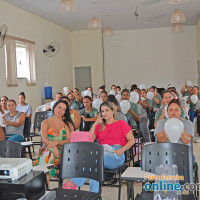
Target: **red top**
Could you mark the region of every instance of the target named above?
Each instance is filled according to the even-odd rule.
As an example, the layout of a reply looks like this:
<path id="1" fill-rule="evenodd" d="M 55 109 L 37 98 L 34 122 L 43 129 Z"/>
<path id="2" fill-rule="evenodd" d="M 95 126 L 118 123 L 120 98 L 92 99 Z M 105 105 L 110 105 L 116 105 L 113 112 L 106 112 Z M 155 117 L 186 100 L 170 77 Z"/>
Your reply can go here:
<path id="1" fill-rule="evenodd" d="M 94 133 L 99 142 L 99 144 L 106 144 L 111 145 L 118 144 L 122 146 L 123 146 L 127 143 L 126 136 L 129 131 L 132 130 L 130 126 L 124 121 L 123 120 L 119 120 L 111 124 L 105 124 L 105 130 L 100 132 L 101 126 L 99 123 L 95 128 L 95 132 Z"/>

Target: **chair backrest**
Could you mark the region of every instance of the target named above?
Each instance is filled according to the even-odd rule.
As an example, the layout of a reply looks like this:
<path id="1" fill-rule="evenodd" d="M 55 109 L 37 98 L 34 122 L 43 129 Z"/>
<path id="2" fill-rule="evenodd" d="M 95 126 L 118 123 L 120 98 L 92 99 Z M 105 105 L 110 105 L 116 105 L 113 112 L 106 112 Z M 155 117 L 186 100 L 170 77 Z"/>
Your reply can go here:
<path id="1" fill-rule="evenodd" d="M 39 132 L 41 129 L 41 125 L 42 121 L 49 118 L 53 116 L 53 112 L 51 111 L 45 111 L 41 112 L 36 112 L 34 118 L 34 127 L 33 125 L 34 133 L 37 128 Z"/>
<path id="2" fill-rule="evenodd" d="M 96 143 L 84 142 L 77 142 L 73 143 L 63 144 L 62 153 L 60 165 L 60 179 L 79 177 L 94 179 L 94 180 L 102 182 L 103 181 L 104 165 L 103 160 L 104 162 L 104 150 L 103 146 Z"/>
<path id="3" fill-rule="evenodd" d="M 193 181 L 193 176 L 192 155 L 192 150 L 190 146 L 184 144 L 170 143 L 158 143 L 154 144 L 144 145 L 142 149 L 142 170 L 150 172 L 155 173 L 155 168 L 161 164 L 165 166 L 172 166 L 173 164 L 177 165 L 178 171 L 178 175 L 180 176 L 184 176 L 184 181 L 180 181 L 178 182 L 188 183 L 192 183 Z"/>
<path id="4" fill-rule="evenodd" d="M 29 140 L 30 134 L 31 121 L 32 120 L 28 117 L 25 118 L 24 127 L 23 134 L 25 141 L 29 141 L 30 139 Z"/>
<path id="5" fill-rule="evenodd" d="M 0 156 L 4 158 L 21 158 L 21 144 L 17 142 L 11 141 L 0 141 Z"/>

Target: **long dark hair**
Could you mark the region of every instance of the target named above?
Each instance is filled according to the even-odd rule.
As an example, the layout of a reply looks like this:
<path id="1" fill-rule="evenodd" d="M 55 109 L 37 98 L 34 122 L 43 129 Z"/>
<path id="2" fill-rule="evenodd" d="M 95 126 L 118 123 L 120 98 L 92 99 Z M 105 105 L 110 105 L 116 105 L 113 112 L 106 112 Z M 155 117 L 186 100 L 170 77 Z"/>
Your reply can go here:
<path id="1" fill-rule="evenodd" d="M 70 111 L 68 102 L 63 100 L 60 100 L 56 102 L 53 107 L 53 113 L 54 115 L 54 110 L 57 106 L 59 103 L 64 103 L 66 106 L 66 110 L 63 116 L 63 121 L 69 128 L 71 131 L 69 124 L 70 123 L 71 123 L 75 131 L 75 127 L 70 115 Z"/>

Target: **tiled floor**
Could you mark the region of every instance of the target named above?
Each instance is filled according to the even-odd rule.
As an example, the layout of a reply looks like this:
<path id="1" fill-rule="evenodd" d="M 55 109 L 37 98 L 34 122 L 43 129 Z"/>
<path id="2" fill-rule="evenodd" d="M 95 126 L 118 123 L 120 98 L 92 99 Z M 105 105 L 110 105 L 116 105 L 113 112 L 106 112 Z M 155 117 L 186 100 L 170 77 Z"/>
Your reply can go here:
<path id="1" fill-rule="evenodd" d="M 108 187 L 103 187 L 102 195 L 102 199 L 105 200 L 117 200 L 118 198 L 118 188 Z M 200 167 L 200 143 L 193 143 L 193 148 L 194 154 L 196 158 L 196 161 Z M 127 186 L 125 182 L 122 186 L 121 196 L 121 200 L 123 200 L 127 199 L 127 190 L 126 192 Z M 135 194 L 142 192 L 141 191 L 141 183 L 136 183 L 134 184 Z M 50 182 L 50 189 L 53 188 L 57 187 L 57 182 Z M 87 189 L 88 191 L 88 186 L 85 185 L 83 189 Z M 195 138 L 194 141 L 196 140 Z"/>

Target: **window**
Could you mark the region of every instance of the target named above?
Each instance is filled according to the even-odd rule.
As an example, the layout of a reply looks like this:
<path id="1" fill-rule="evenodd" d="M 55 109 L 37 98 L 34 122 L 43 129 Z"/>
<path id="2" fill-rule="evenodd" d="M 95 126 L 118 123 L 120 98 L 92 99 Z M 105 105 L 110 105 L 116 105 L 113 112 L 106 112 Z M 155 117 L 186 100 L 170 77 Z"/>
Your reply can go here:
<path id="1" fill-rule="evenodd" d="M 27 82 L 26 80 L 28 86 L 32 86 L 36 85 L 36 79 L 35 58 L 35 42 L 11 36 L 7 37 L 5 49 L 6 51 L 5 57 L 6 55 L 6 72 L 7 86 L 10 87 L 17 87 L 18 85 L 18 78 L 26 78 Z"/>
<path id="2" fill-rule="evenodd" d="M 19 44 L 21 43 L 16 42 L 16 54 L 17 70 L 17 78 L 26 78 L 27 76 L 27 66 L 26 68 L 27 63 L 26 46 L 23 44 Z"/>

